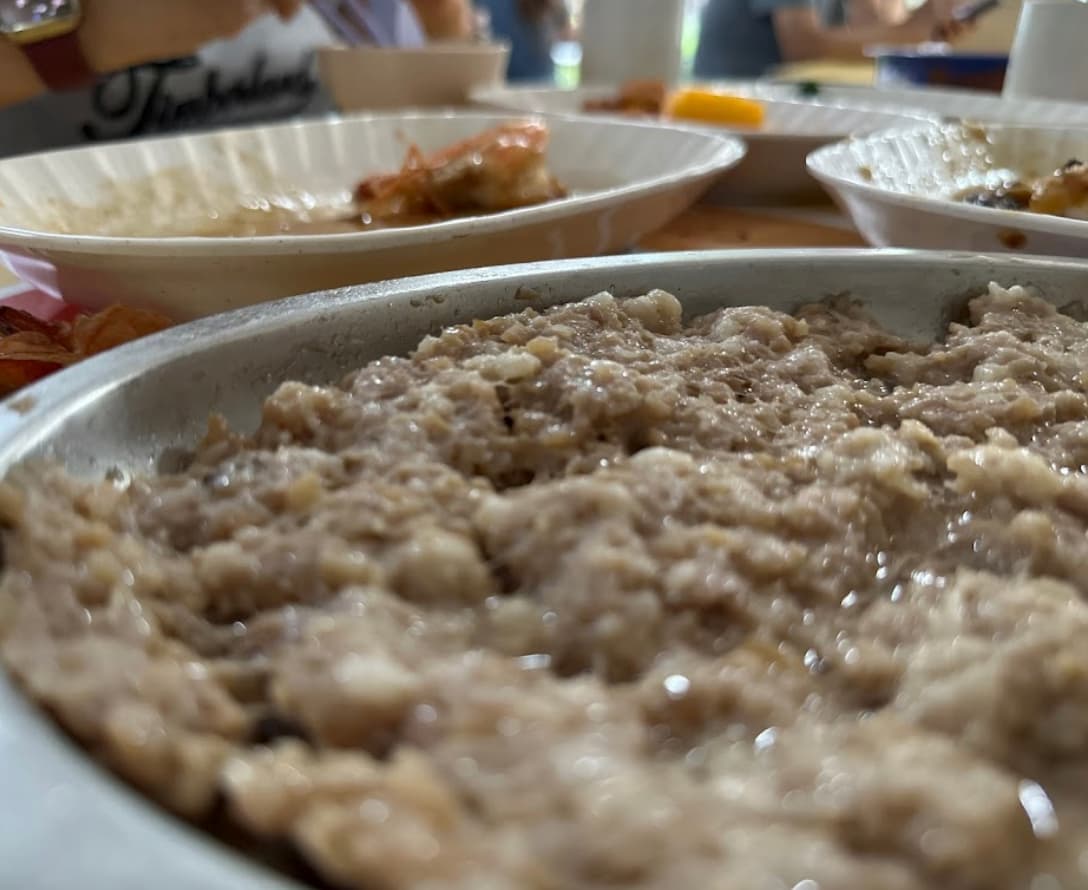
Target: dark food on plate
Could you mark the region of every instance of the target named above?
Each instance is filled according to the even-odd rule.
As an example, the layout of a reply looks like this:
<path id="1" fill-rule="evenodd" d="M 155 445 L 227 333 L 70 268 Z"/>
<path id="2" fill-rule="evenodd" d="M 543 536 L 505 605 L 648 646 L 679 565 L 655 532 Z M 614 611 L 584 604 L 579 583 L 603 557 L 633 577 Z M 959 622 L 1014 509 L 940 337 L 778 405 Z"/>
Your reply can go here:
<path id="1" fill-rule="evenodd" d="M 998 209 L 1024 211 L 1049 215 L 1088 218 L 1088 165 L 1078 160 L 1070 160 L 1051 175 L 1041 177 L 1030 182 L 1017 181 L 996 187 L 974 187 L 961 191 L 956 198 L 965 203 Z"/>
<path id="2" fill-rule="evenodd" d="M 258 431 L 244 436 L 214 418 L 188 469 L 175 475 L 83 481 L 53 467 L 19 468 L 0 489 L 6 571 L 0 589 L 1 658 L 21 686 L 97 757 L 170 808 L 265 857 L 291 849 L 336 888 L 544 890 L 815 887 L 842 890 L 1083 888 L 1088 816 L 1088 328 L 1024 291 L 992 288 L 936 344 L 912 344 L 883 330 L 847 303 L 808 306 L 791 316 L 761 308 L 730 308 L 683 324 L 679 301 L 659 290 L 625 302 L 604 294 L 580 303 L 477 322 L 426 338 L 409 358 L 383 357 L 331 387 L 286 383 L 266 401 Z"/>
<path id="3" fill-rule="evenodd" d="M 80 314 L 70 321 L 48 322 L 40 320 L 30 314 L 10 307 L 0 306 L 0 397 L 5 397 L 40 378 L 96 354 L 169 327 L 172 321 L 162 316 L 146 311 L 117 306 L 92 314 Z"/>

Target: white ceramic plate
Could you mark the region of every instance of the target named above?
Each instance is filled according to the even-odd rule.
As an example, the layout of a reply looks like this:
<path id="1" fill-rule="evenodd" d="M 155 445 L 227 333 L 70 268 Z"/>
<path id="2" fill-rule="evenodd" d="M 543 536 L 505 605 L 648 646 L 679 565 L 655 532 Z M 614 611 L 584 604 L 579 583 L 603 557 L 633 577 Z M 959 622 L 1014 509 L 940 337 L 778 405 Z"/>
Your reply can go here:
<path id="1" fill-rule="evenodd" d="M 773 82 L 762 80 L 724 80 L 712 82 L 712 87 L 742 96 L 783 103 L 796 103 L 918 116 L 953 118 L 977 122 L 1051 126 L 1088 126 L 1088 103 L 1034 99 L 1007 99 L 995 94 L 965 89 L 886 87 L 848 85 L 820 85 L 814 94 L 802 83 Z M 480 89 L 472 93 L 474 97 L 505 94 L 509 90 Z M 596 88 L 598 94 L 615 92 Z M 569 100 L 563 107 L 575 108 Z"/>
<path id="2" fill-rule="evenodd" d="M 822 87 L 814 99 L 825 102 L 891 108 L 914 109 L 942 116 L 980 122 L 1049 126 L 1088 126 L 1088 104 L 1044 100 L 1006 99 L 994 94 L 965 90 L 922 88 L 881 88 L 844 86 L 840 87 Z M 797 95 L 797 88 L 792 88 L 793 95 Z"/>
<path id="3" fill-rule="evenodd" d="M 92 309 L 119 302 L 160 311 L 180 320 L 318 289 L 422 273 L 523 261 L 593 255 L 621 250 L 683 211 L 744 154 L 743 143 L 720 134 L 627 121 L 570 117 L 550 119 L 549 167 L 572 191 L 571 197 L 534 207 L 416 227 L 339 234 L 201 238 L 184 236 L 213 212 L 230 213 L 242 204 L 263 200 L 346 202 L 352 185 L 365 175 L 398 169 L 409 141 L 431 151 L 511 119 L 509 114 L 423 113 L 365 116 L 234 130 L 49 153 L 0 161 L 0 249 L 18 276 L 42 290 Z"/>
<path id="4" fill-rule="evenodd" d="M 746 141 L 748 152 L 743 162 L 721 180 L 708 197 L 712 200 L 731 203 L 796 203 L 826 199 L 822 190 L 805 171 L 805 160 L 808 154 L 821 146 L 853 134 L 915 125 L 930 118 L 924 112 L 900 113 L 896 111 L 842 106 L 780 98 L 775 93 L 780 87 L 769 90 L 743 90 L 764 102 L 766 114 L 765 124 L 759 129 L 706 128 L 711 131 L 732 133 Z M 488 107 L 523 113 L 560 114 L 581 112 L 586 101 L 603 99 L 616 95 L 618 87 L 593 86 L 570 89 L 527 87 L 480 88 L 472 93 L 474 101 Z M 733 85 L 723 83 L 722 88 L 728 90 Z"/>
<path id="5" fill-rule="evenodd" d="M 1088 103 L 1063 102 L 1046 100 L 1007 99 L 991 93 L 961 89 L 877 87 L 840 85 L 820 85 L 815 95 L 809 95 L 802 84 L 749 81 L 724 81 L 716 85 L 744 96 L 775 100 L 800 102 L 953 118 L 976 122 L 1052 126 L 1088 126 Z"/>
<path id="6" fill-rule="evenodd" d="M 953 200 L 954 194 L 968 187 L 1000 184 L 1014 179 L 1048 174 L 1072 158 L 1088 159 L 1088 129 L 1054 129 L 998 125 L 978 126 L 945 125 L 863 137 L 820 149 L 809 157 L 809 170 L 825 185 L 871 245 L 882 247 L 938 248 L 993 252 L 1021 252 L 1053 256 L 1088 257 L 1088 221 L 974 206 Z"/>

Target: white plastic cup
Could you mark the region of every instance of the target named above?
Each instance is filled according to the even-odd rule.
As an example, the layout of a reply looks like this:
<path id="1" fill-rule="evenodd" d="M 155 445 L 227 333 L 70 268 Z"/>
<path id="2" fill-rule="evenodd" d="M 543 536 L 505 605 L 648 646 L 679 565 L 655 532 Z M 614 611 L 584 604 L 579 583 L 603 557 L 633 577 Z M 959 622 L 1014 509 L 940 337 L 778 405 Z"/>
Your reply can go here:
<path id="1" fill-rule="evenodd" d="M 685 0 L 585 0 L 583 9 L 581 82 L 590 85 L 615 85 L 631 79 L 657 79 L 672 85 L 679 79 L 682 62 L 682 39 Z"/>
<path id="2" fill-rule="evenodd" d="M 1088 101 L 1088 3 L 1077 0 L 1027 0 L 1021 10 L 1004 84 L 1003 95 L 1008 98 Z"/>

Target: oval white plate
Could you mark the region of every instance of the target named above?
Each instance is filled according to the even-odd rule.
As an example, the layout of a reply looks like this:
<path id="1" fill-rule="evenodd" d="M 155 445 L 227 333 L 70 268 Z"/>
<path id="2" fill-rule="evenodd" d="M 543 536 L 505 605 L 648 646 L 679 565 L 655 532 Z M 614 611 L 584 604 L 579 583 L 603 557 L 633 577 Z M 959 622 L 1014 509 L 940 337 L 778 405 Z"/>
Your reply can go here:
<path id="1" fill-rule="evenodd" d="M 270 198 L 346 200 L 348 190 L 363 176 L 398 169 L 409 141 L 431 151 L 511 119 L 508 114 L 424 112 L 331 119 L 77 149 L 0 161 L 0 249 L 20 277 L 46 292 L 93 309 L 118 302 L 156 310 L 181 320 L 318 289 L 423 273 L 523 261 L 593 255 L 620 250 L 663 225 L 699 198 L 717 177 L 744 157 L 743 143 L 723 135 L 629 121 L 570 117 L 550 119 L 549 169 L 573 191 L 568 198 L 533 207 L 415 227 L 341 234 L 198 238 L 183 235 L 212 211 L 229 212 L 245 202 Z"/>
<path id="2" fill-rule="evenodd" d="M 713 81 L 708 86 L 741 96 L 782 103 L 793 103 L 934 118 L 956 118 L 973 122 L 1023 124 L 1042 126 L 1088 126 L 1088 103 L 1034 99 L 1008 99 L 996 94 L 964 89 L 887 87 L 848 85 L 819 85 L 815 94 L 803 83 L 740 79 Z M 581 104 L 558 96 L 561 91 L 551 88 L 547 90 L 520 90 L 524 95 L 535 94 L 534 99 L 542 103 L 540 111 L 580 110 Z M 510 88 L 479 88 L 471 95 L 479 102 L 485 97 L 509 96 Z M 613 95 L 615 88 L 591 87 L 588 93 L 594 97 Z M 545 92 L 557 95 L 549 99 L 542 96 Z"/>
<path id="3" fill-rule="evenodd" d="M 806 99 L 799 84 L 772 84 L 749 81 L 733 85 L 738 94 L 757 97 L 889 110 L 911 111 L 978 122 L 1020 124 L 1043 126 L 1088 126 L 1088 104 L 1045 100 L 1006 99 L 998 95 L 979 91 L 933 88 L 885 88 L 858 86 L 820 86 L 818 92 Z"/>
<path id="4" fill-rule="evenodd" d="M 1088 159 L 1088 129 L 946 125 L 863 137 L 820 149 L 809 157 L 809 169 L 832 193 L 870 245 L 881 247 L 937 248 L 992 252 L 1020 252 L 1053 256 L 1088 257 L 1088 221 L 973 206 L 952 199 L 959 190 L 978 185 L 996 185 L 1021 176 L 1030 177 L 1047 174 L 1073 158 Z"/>
<path id="5" fill-rule="evenodd" d="M 753 95 L 765 104 L 766 120 L 760 129 L 751 129 L 699 126 L 710 131 L 731 133 L 746 140 L 748 152 L 743 162 L 721 180 L 709 196 L 711 200 L 732 203 L 798 203 L 826 198 L 804 168 L 807 154 L 821 146 L 856 133 L 865 133 L 890 128 L 916 126 L 920 121 L 932 119 L 923 112 L 908 112 L 844 106 L 780 98 L 777 86 L 771 90 L 750 90 L 737 84 L 737 94 Z M 582 112 L 585 102 L 614 96 L 619 87 L 588 86 L 575 89 L 524 87 L 485 88 L 472 92 L 473 100 L 482 105 L 522 113 L 558 114 Z M 730 90 L 734 84 L 717 84 L 721 89 Z M 613 119 L 615 115 L 599 114 L 595 117 Z"/>

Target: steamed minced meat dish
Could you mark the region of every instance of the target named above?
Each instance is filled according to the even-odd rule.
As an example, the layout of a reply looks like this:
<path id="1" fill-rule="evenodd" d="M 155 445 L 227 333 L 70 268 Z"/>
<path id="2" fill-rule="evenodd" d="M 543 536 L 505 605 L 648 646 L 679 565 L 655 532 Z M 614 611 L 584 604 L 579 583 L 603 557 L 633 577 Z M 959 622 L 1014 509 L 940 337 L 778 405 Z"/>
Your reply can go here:
<path id="1" fill-rule="evenodd" d="M 0 597 L 3 660 L 15 681 L 93 755 L 175 812 L 256 856 L 317 883 L 358 890 L 552 890 L 709 888 L 831 890 L 1000 890 L 1085 887 L 1088 868 L 1088 329 L 1025 291 L 996 289 L 975 299 L 939 344 L 907 343 L 844 303 L 808 306 L 792 316 L 760 308 L 730 308 L 684 323 L 678 301 L 660 290 L 625 302 L 606 296 L 448 329 L 404 357 L 380 358 L 332 387 L 285 383 L 266 402 L 257 432 L 242 435 L 215 418 L 184 472 L 85 482 L 42 465 L 15 471 L 0 492 L 6 566 Z"/>
<path id="2" fill-rule="evenodd" d="M 1026 211 L 1040 214 L 1084 219 L 1088 219 L 1088 165 L 1076 160 L 1071 160 L 1053 173 L 1030 181 L 1018 180 L 995 187 L 974 187 L 963 190 L 956 196 L 959 201 L 980 206 L 1006 210 Z"/>

